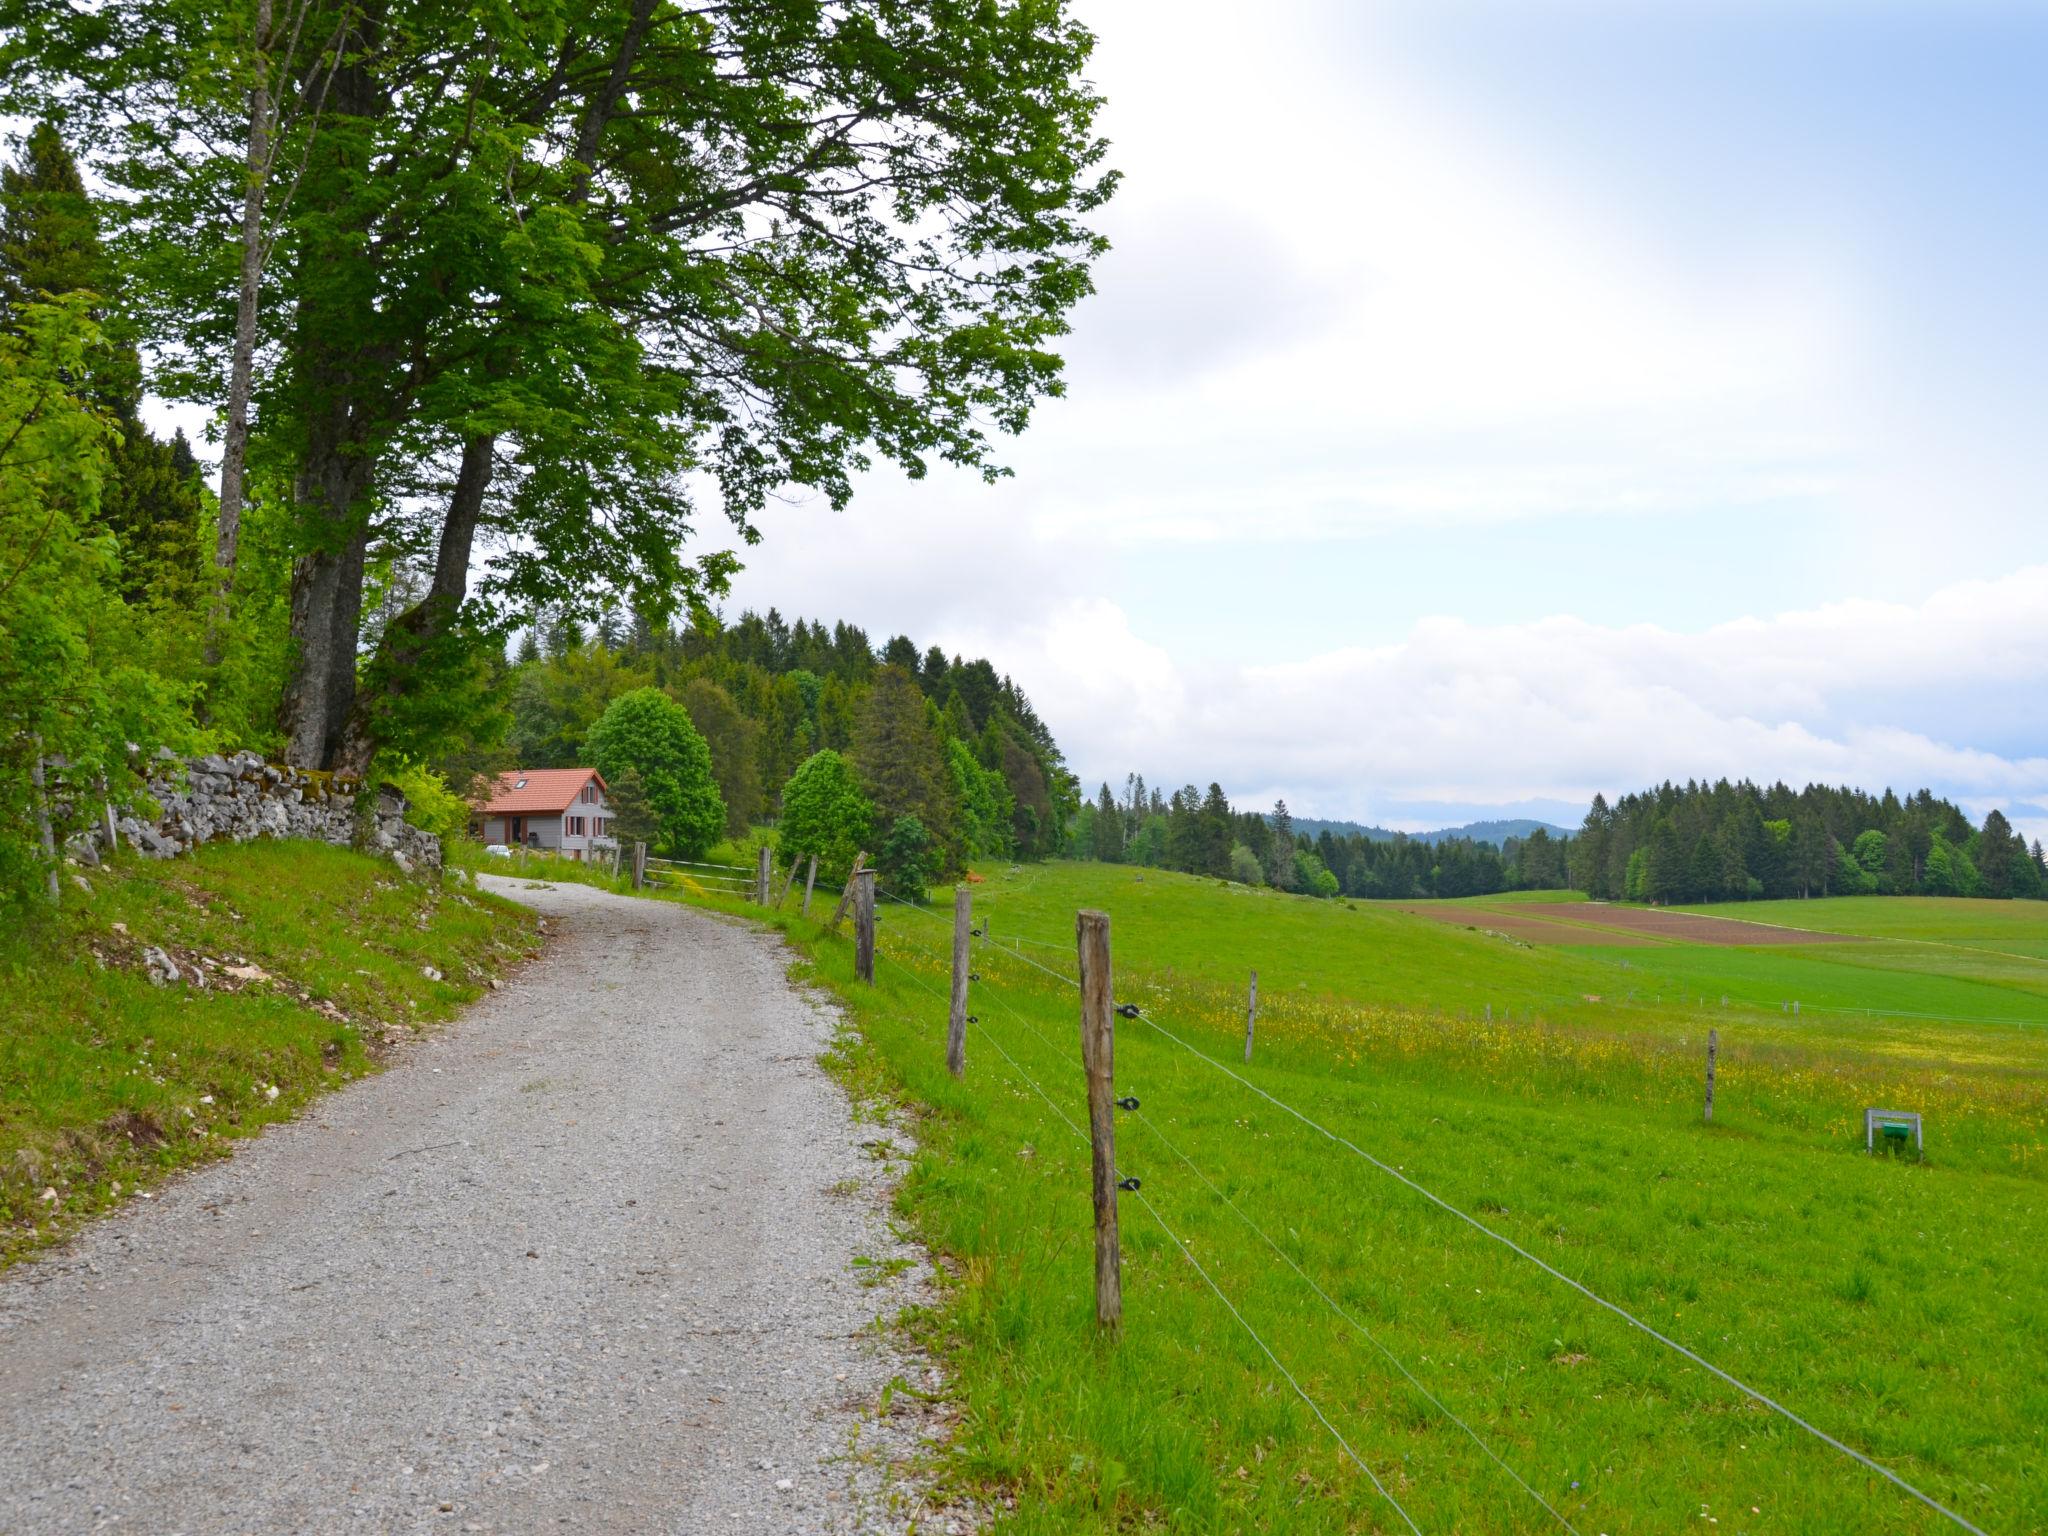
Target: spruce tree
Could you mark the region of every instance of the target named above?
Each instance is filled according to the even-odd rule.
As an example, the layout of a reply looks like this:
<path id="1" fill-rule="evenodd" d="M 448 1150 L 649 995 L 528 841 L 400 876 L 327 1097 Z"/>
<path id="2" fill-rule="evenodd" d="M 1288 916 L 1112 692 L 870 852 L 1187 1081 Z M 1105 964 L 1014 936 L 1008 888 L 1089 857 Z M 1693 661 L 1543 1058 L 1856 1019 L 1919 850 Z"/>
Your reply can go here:
<path id="1" fill-rule="evenodd" d="M 117 272 L 100 239 L 98 216 L 75 159 L 54 126 L 44 122 L 31 129 L 20 162 L 0 169 L 0 322 L 18 334 L 25 306 L 79 291 L 95 294 L 94 316 L 105 339 L 91 354 L 85 378 L 87 398 L 116 426 L 97 522 L 114 534 L 121 561 L 119 589 L 130 603 L 152 600 L 162 606 L 191 606 L 198 596 L 202 486 L 196 461 L 181 433 L 168 444 L 149 434 L 138 417 L 142 390 L 140 361 L 116 302 Z"/>
<path id="2" fill-rule="evenodd" d="M 1125 840 L 1123 822 L 1110 788 L 1106 782 L 1101 787 L 1096 803 L 1096 813 L 1093 830 L 1093 856 L 1101 862 L 1114 863 L 1123 861 Z"/>
<path id="3" fill-rule="evenodd" d="M 1283 797 L 1277 800 L 1270 818 L 1271 832 L 1266 869 L 1266 879 L 1275 889 L 1290 890 L 1296 889 L 1295 846 L 1292 817 Z"/>
<path id="4" fill-rule="evenodd" d="M 888 827 L 901 817 L 915 816 L 943 852 L 943 870 L 959 866 L 959 819 L 953 784 L 937 735 L 930 723 L 926 698 L 908 670 L 887 665 L 876 672 L 874 682 L 855 719 L 852 760 L 863 787 L 875 806 L 879 826 Z"/>

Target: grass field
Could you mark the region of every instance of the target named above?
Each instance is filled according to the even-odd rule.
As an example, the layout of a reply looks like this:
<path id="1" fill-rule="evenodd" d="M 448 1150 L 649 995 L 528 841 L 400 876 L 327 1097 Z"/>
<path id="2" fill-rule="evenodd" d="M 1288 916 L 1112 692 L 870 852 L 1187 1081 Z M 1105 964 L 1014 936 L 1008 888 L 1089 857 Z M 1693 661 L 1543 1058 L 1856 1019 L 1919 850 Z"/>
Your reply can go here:
<path id="1" fill-rule="evenodd" d="M 2048 937 L 2048 908 L 1867 901 L 1731 914 L 1870 933 L 1866 942 L 1765 949 L 1676 943 L 1628 949 L 1520 944 L 1486 927 L 1514 902 L 1469 903 L 1470 928 L 1377 905 L 1318 903 L 1149 871 L 1057 864 L 985 871 L 966 1081 L 942 1069 L 948 914 L 884 906 L 877 987 L 854 983 L 847 939 L 781 918 L 862 1026 L 843 1063 L 856 1083 L 913 1107 L 922 1144 L 898 1198 L 904 1219 L 946 1256 L 956 1282 L 920 1328 L 952 1364 L 960 1418 L 948 1473 L 1005 1508 L 1005 1531 L 1404 1531 L 1665 1531 L 1789 1532 L 1950 1529 L 1941 1516 L 1637 1331 L 1218 1069 L 1220 1063 L 1889 1468 L 1987 1532 L 2048 1526 L 2048 1136 L 2048 991 L 2029 947 Z M 1071 924 L 1081 906 L 1111 913 L 1119 994 L 1145 1016 L 1118 1024 L 1118 1089 L 1142 1102 L 1119 1120 L 1119 1166 L 1144 1186 L 1122 1200 L 1128 1322 L 1115 1346 L 1092 1336 L 1087 1150 L 1060 1116 L 1083 1123 Z M 1866 1103 L 1926 1114 L 1926 1160 L 1865 1156 L 1860 1121 Z M 1701 1124 L 1702 1046 L 1710 1025 L 1722 1039 L 1716 1123 Z M 1255 1063 L 1242 1066 L 1245 981 L 1257 968 L 1261 1002 Z M 1408 1514 L 1400 1515 L 1338 1444 L 1339 1433 Z"/>
<path id="2" fill-rule="evenodd" d="M 207 847 L 188 857 L 158 862 L 130 856 L 88 874 L 88 890 L 67 881 L 62 912 L 0 943 L 0 1265 L 64 1234 L 84 1218 L 141 1195 L 171 1170 L 230 1151 L 237 1140 L 294 1113 L 313 1096 L 373 1068 L 384 1043 L 453 1013 L 480 993 L 487 977 L 537 948 L 532 914 L 494 898 L 428 878 L 401 878 L 387 862 L 315 842 L 265 842 Z M 179 966 L 182 980 L 158 986 L 147 975 L 143 951 L 160 948 Z"/>

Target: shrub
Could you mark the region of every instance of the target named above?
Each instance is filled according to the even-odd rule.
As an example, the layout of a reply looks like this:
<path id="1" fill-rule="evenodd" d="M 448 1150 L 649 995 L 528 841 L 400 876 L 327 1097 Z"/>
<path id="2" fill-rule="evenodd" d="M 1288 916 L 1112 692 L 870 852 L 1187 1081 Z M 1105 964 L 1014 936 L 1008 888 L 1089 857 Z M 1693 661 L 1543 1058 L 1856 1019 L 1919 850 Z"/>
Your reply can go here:
<path id="1" fill-rule="evenodd" d="M 816 854 L 822 874 L 831 882 L 843 881 L 850 872 L 852 862 L 869 837 L 874 817 L 873 808 L 856 781 L 851 767 L 838 752 L 828 749 L 815 753 L 800 766 L 785 785 L 782 796 L 782 815 L 778 829 L 778 852 L 783 863 L 790 866 Z"/>
<path id="2" fill-rule="evenodd" d="M 452 844 L 467 834 L 470 806 L 451 789 L 441 775 L 423 764 L 401 757 L 383 772 L 384 782 L 402 794 L 407 802 L 406 820 L 439 839 L 445 859 Z"/>
<path id="3" fill-rule="evenodd" d="M 941 872 L 942 851 L 918 817 L 905 815 L 894 822 L 876 857 L 875 864 L 882 887 L 900 898 L 922 904 L 927 898 L 930 885 L 938 879 Z"/>

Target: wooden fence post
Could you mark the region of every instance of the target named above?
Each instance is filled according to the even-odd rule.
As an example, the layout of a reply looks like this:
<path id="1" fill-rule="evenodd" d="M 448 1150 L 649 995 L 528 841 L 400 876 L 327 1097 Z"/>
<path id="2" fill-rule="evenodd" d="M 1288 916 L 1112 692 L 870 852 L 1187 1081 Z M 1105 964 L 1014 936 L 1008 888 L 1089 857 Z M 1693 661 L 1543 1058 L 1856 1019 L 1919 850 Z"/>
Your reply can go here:
<path id="1" fill-rule="evenodd" d="M 831 930 L 836 930 L 838 924 L 846 912 L 853 899 L 858 880 L 865 867 L 865 851 L 857 854 L 847 884 L 827 926 Z"/>
<path id="2" fill-rule="evenodd" d="M 1244 1059 L 1248 1064 L 1252 1058 L 1257 999 L 1257 991 L 1258 979 L 1256 970 L 1252 970 L 1250 977 L 1250 983 L 1244 1053 Z"/>
<path id="3" fill-rule="evenodd" d="M 964 1075 L 964 1050 L 970 973 L 971 889 L 963 884 L 955 888 L 952 964 L 952 984 L 947 1043 L 947 1064 L 949 1072 L 957 1079 Z"/>
<path id="4" fill-rule="evenodd" d="M 645 842 L 636 840 L 634 846 L 632 883 L 635 890 L 645 889 L 646 884 L 646 872 L 647 846 Z"/>
<path id="5" fill-rule="evenodd" d="M 1718 1047 L 1718 1029 L 1710 1029 L 1707 1045 L 1707 1057 L 1704 1110 L 1704 1120 L 1710 1124 L 1713 1118 Z"/>
<path id="6" fill-rule="evenodd" d="M 1079 911 L 1076 927 L 1081 989 L 1081 1044 L 1087 1087 L 1092 1155 L 1092 1187 L 1095 1221 L 1096 1316 L 1099 1329 L 1114 1333 L 1120 1330 L 1122 1312 L 1114 1119 L 1114 1011 L 1108 914 L 1097 911 Z"/>
<path id="7" fill-rule="evenodd" d="M 756 883 L 756 903 L 763 906 L 769 905 L 771 885 L 771 852 L 765 841 L 758 848 Z"/>
<path id="8" fill-rule="evenodd" d="M 875 921 L 875 871 L 863 869 L 853 877 L 855 888 L 855 919 L 857 975 L 871 986 L 874 982 Z"/>
<path id="9" fill-rule="evenodd" d="M 817 869 L 817 856 L 814 852 L 809 857 L 801 915 L 807 919 L 810 910 Z M 794 867 L 792 867 L 792 878 L 794 874 Z"/>

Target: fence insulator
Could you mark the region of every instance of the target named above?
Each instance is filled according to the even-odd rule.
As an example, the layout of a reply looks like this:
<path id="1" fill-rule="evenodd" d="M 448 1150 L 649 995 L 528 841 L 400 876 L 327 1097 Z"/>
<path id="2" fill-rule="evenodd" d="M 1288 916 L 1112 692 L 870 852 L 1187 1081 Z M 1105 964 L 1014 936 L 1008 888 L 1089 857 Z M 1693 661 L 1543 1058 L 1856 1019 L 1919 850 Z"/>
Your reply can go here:
<path id="1" fill-rule="evenodd" d="M 1129 1019 L 1136 1019 L 1140 1017 L 1140 1007 L 1133 1002 L 1116 1005 L 1114 1011 L 1118 1016 Z"/>
<path id="2" fill-rule="evenodd" d="M 1135 1111 L 1140 1108 L 1140 1100 L 1134 1096 L 1126 1096 L 1115 1101 L 1118 1108 L 1128 1111 Z"/>
<path id="3" fill-rule="evenodd" d="M 1136 1177 L 1126 1177 L 1117 1180 L 1117 1189 L 1128 1192 L 1138 1192 L 1141 1187 L 1141 1180 Z"/>

